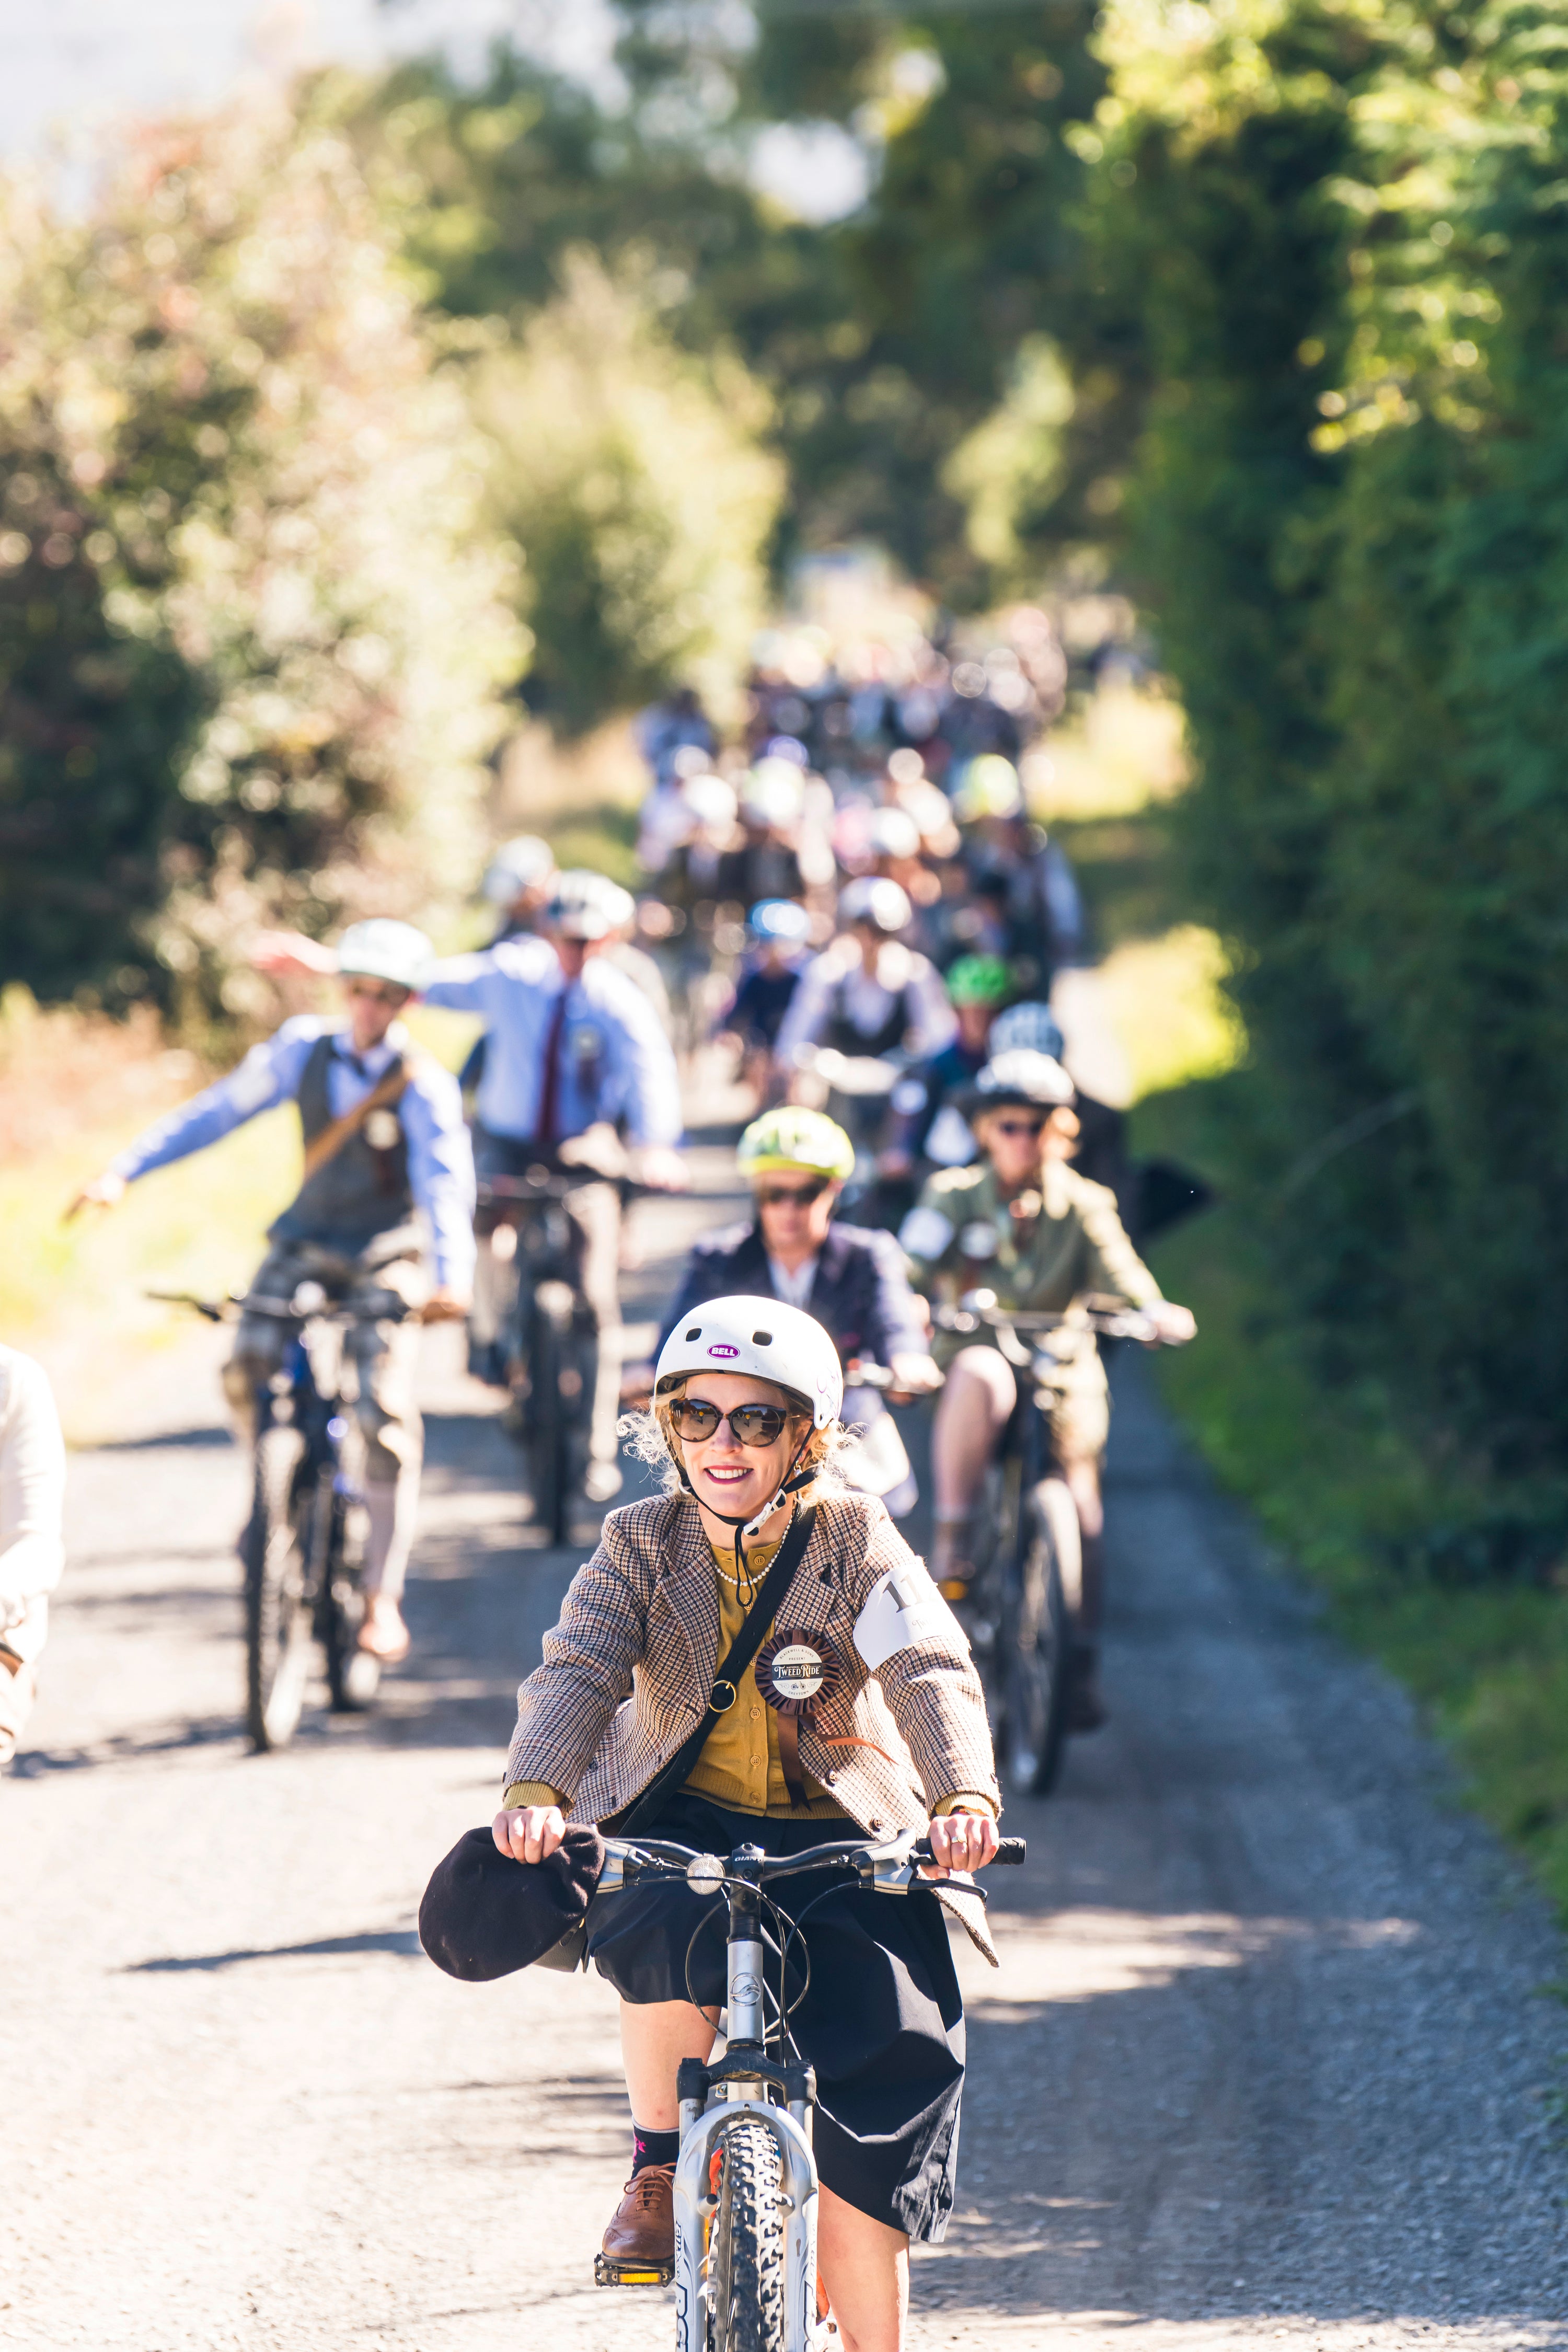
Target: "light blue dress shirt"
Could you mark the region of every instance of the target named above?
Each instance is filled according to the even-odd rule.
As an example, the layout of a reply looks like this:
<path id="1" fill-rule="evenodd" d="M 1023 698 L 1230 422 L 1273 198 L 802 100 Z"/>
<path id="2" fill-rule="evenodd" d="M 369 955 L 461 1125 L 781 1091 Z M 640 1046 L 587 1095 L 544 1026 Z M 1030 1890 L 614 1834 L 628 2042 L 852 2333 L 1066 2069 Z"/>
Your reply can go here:
<path id="1" fill-rule="evenodd" d="M 466 1293 L 470 1286 L 476 1252 L 472 1226 L 475 1184 L 471 1148 L 456 1078 L 424 1055 L 416 1054 L 409 1064 L 409 1080 L 396 1108 L 407 1145 L 410 1190 L 429 1227 L 434 1276 L 437 1285 Z M 112 1171 L 129 1181 L 207 1147 L 260 1113 L 297 1096 L 310 1051 L 324 1034 L 342 1037 L 343 1053 L 353 1052 L 345 1024 L 313 1016 L 297 1016 L 285 1023 L 271 1039 L 254 1046 L 236 1069 L 153 1125 L 112 1163 Z M 369 1093 L 397 1054 L 408 1050 L 407 1034 L 395 1024 L 382 1045 L 350 1061 L 336 1054 L 328 1067 L 328 1101 L 333 1117 L 341 1117 Z"/>
<path id="2" fill-rule="evenodd" d="M 650 1002 L 629 978 L 600 957 L 589 957 L 579 978 L 568 985 L 552 945 L 540 938 L 504 940 L 488 950 L 441 961 L 421 993 L 432 1006 L 479 1014 L 486 1024 L 485 1060 L 477 1099 L 479 1122 L 492 1134 L 525 1141 L 536 1139 L 542 1101 L 545 1057 L 558 1002 L 566 989 L 554 1139 L 577 1136 L 597 1121 L 624 1121 L 633 1144 L 675 1145 L 682 1134 L 678 1071 L 672 1049 Z"/>

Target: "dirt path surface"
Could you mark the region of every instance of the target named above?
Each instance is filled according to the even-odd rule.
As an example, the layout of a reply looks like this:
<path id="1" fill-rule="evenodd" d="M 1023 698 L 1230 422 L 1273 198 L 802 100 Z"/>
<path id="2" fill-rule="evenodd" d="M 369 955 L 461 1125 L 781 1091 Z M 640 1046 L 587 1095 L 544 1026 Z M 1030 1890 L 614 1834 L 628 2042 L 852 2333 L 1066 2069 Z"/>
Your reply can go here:
<path id="1" fill-rule="evenodd" d="M 234 1542 L 245 1468 L 219 1426 L 211 1344 L 164 1366 L 126 1442 L 75 1459 L 69 1567 L 31 1750 L 0 1789 L 0 2011 L 5 2024 L 0 2144 L 0 2344 L 339 2352 L 640 2352 L 673 2340 L 667 2296 L 593 2289 L 591 2256 L 626 2168 L 628 2134 L 608 1989 L 539 1971 L 487 1988 L 451 1985 L 421 1958 L 413 1927 L 424 1877 L 458 1832 L 491 1813 L 514 1696 L 578 1558 L 534 1545 L 490 1398 L 461 1376 L 451 1335 L 432 1335 L 425 1374 L 431 1471 L 410 1614 L 418 1646 L 372 1719 L 331 1719 L 317 1704 L 289 1754 L 251 1759 L 236 1724 L 240 1666 Z M 1008 1811 L 1032 1841 L 1028 1870 L 994 1882 L 1005 1969 L 964 1960 L 973 2053 L 958 2215 L 945 2245 L 916 2252 L 914 2346 L 1494 2347 L 1568 2345 L 1565 2164 L 1555 2126 L 1568 2020 L 1544 1990 L 1565 1974 L 1559 1937 L 1483 1834 L 1453 1811 L 1445 1777 L 1385 1684 L 1338 1654 L 1173 1443 L 1134 1365 L 1121 1381 L 1112 1486 L 1111 1727 L 1073 1748 L 1059 1797 Z M 689 1237 L 721 1212 L 710 1196 L 647 1211 L 643 1310 L 650 1315 Z M 718 1150 L 694 1155 L 710 1194 L 724 1181 Z"/>

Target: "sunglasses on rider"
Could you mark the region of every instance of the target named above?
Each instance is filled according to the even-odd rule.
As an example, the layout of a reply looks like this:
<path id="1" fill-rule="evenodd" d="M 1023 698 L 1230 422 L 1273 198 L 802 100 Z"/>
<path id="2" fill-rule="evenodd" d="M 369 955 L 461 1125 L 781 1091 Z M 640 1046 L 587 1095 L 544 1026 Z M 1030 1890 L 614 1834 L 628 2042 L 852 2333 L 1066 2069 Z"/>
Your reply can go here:
<path id="1" fill-rule="evenodd" d="M 410 992 L 407 989 L 393 983 L 384 983 L 372 979 L 355 976 L 347 978 L 344 983 L 347 994 L 351 997 L 363 998 L 398 1009 L 406 1002 Z"/>
<path id="2" fill-rule="evenodd" d="M 787 1428 L 791 1416 L 785 1408 L 767 1403 L 746 1403 L 731 1409 L 726 1415 L 712 1402 L 679 1396 L 671 1401 L 667 1408 L 671 1424 L 680 1437 L 700 1442 L 713 1436 L 726 1419 L 733 1436 L 743 1447 L 761 1448 L 773 1444 Z"/>
<path id="3" fill-rule="evenodd" d="M 1005 1137 L 1027 1137 L 1037 1139 L 1044 1132 L 1048 1121 L 1044 1118 L 1031 1120 L 998 1118 L 994 1123 L 994 1131 Z"/>
<path id="4" fill-rule="evenodd" d="M 819 1178 L 800 1186 L 760 1188 L 755 1195 L 760 1205 L 789 1204 L 798 1207 L 806 1207 L 813 1203 L 829 1189 L 830 1179 Z"/>

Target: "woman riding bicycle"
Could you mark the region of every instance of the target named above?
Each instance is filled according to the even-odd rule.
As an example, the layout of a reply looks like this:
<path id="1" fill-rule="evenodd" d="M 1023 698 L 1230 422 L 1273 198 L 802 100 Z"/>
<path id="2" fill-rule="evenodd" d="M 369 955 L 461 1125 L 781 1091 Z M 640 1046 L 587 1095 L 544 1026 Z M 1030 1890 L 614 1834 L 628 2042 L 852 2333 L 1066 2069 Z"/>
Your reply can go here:
<path id="1" fill-rule="evenodd" d="M 1160 1339 L 1180 1344 L 1196 1330 L 1190 1310 L 1165 1301 L 1122 1228 L 1114 1195 L 1068 1167 L 1078 1137 L 1073 1083 L 1058 1061 L 1021 1048 L 996 1055 L 963 1099 L 984 1157 L 973 1166 L 937 1171 L 899 1235 L 921 1287 L 987 1288 L 1005 1310 L 1067 1313 L 1076 1302 L 1099 1294 L 1145 1310 Z M 1109 1391 L 1092 1330 L 1068 1326 L 1054 1335 L 1050 1444 L 1076 1507 L 1082 1537 L 1082 1587 L 1074 1634 L 1074 1679 L 1069 1727 L 1089 1731 L 1105 1719 L 1098 1682 L 1098 1648 L 1102 1584 L 1100 1465 L 1109 1430 Z M 945 1592 L 960 1599 L 973 1572 L 971 1518 L 986 1466 L 1017 1405 L 1017 1380 L 996 1335 L 952 1349 L 931 1443 L 936 1519 L 931 1570 Z"/>
<path id="2" fill-rule="evenodd" d="M 941 1375 L 928 1350 L 922 1307 L 910 1291 L 902 1255 L 892 1234 L 839 1221 L 834 1213 L 856 1160 L 850 1138 L 830 1118 L 816 1110 L 786 1105 L 764 1113 L 743 1131 L 737 1150 L 738 1171 L 752 1186 L 756 1215 L 699 1239 L 692 1250 L 675 1304 L 663 1319 L 666 1338 L 691 1320 L 694 1307 L 716 1297 L 765 1293 L 807 1310 L 831 1334 L 844 1366 L 861 1359 L 887 1367 L 905 1396 L 938 1386 Z M 877 1390 L 854 1389 L 847 1414 L 856 1433 L 852 1451 L 840 1464 L 847 1485 L 881 1498 L 894 1517 L 906 1516 L 918 1497 L 914 1476 L 898 1427 Z"/>
<path id="3" fill-rule="evenodd" d="M 598 1550 L 574 1578 L 541 1666 L 523 1685 L 495 1843 L 520 1863 L 538 1864 L 563 1842 L 565 1814 L 606 1824 L 624 1815 L 701 1717 L 718 1662 L 735 1640 L 797 1512 L 815 1512 L 809 1538 L 773 1622 L 789 1642 L 813 1645 L 827 1670 L 807 1712 L 780 1712 L 772 1678 L 749 1666 L 686 1780 L 636 1832 L 722 1853 L 748 1842 L 772 1853 L 800 1853 L 839 1833 L 884 1835 L 927 1823 L 938 1865 L 973 1871 L 995 1854 L 999 1801 L 982 1691 L 959 1625 L 877 1500 L 843 1491 L 831 1466 L 843 1389 L 837 1349 L 821 1324 L 773 1297 L 739 1297 L 707 1301 L 679 1325 L 662 1351 L 642 1442 L 664 1464 L 668 1491 L 609 1514 Z M 941 2238 L 952 2205 L 965 2029 L 941 1905 L 989 1952 L 976 1897 L 952 1884 L 896 1904 L 805 1875 L 790 1910 L 809 1906 L 810 1980 L 790 2022 L 800 2057 L 818 2071 L 819 2262 L 847 2352 L 900 2352 L 910 2238 Z M 682 1882 L 662 1881 L 600 1898 L 588 1917 L 588 1955 L 618 1992 L 635 2141 L 634 2174 L 605 2239 L 605 2256 L 624 2263 L 671 2259 L 679 2062 L 709 2056 L 725 1979 L 720 1927 L 692 1939 L 705 1906 Z"/>

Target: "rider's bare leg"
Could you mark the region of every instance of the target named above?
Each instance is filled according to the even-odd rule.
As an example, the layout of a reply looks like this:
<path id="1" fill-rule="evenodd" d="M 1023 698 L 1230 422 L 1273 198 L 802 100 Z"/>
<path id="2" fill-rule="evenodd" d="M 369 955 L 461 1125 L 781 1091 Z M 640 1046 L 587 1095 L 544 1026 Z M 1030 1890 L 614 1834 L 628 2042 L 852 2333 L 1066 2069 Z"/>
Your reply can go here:
<path id="1" fill-rule="evenodd" d="M 1079 1530 L 1084 1540 L 1084 1595 L 1079 1602 L 1079 1631 L 1088 1643 L 1100 1640 L 1100 1595 L 1106 1570 L 1102 1568 L 1102 1538 L 1105 1534 L 1105 1507 L 1100 1499 L 1100 1462 L 1079 1461 L 1063 1465 L 1063 1475 L 1079 1518 Z"/>
<path id="2" fill-rule="evenodd" d="M 818 2261 L 844 2352 L 903 2352 L 909 2298 L 908 2236 L 858 2210 L 824 2186 L 818 2199 Z"/>
<path id="3" fill-rule="evenodd" d="M 423 1452 L 423 1423 L 414 1394 L 419 1329 L 414 1321 L 387 1318 L 352 1327 L 347 1346 L 357 1382 L 356 1415 L 364 1449 L 364 1489 L 368 1526 L 363 1583 L 367 1607 L 358 1645 L 386 1664 L 396 1664 L 408 1652 L 409 1635 L 401 1612 L 401 1600 L 416 1529 Z M 429 1276 L 416 1261 L 398 1261 L 376 1272 L 368 1284 L 392 1291 L 416 1307 L 428 1293 Z"/>
<path id="4" fill-rule="evenodd" d="M 689 2056 L 707 2061 L 716 2034 L 717 2012 L 702 2012 L 684 2001 L 640 2003 L 622 2002 L 620 2011 L 623 2061 L 634 2121 L 647 2131 L 672 2130 L 678 2127 L 677 2072 L 680 2060 Z"/>
<path id="5" fill-rule="evenodd" d="M 961 1573 L 967 1561 L 967 1528 L 985 1470 L 1016 1403 L 1016 1385 L 1013 1370 L 997 1349 L 979 1345 L 962 1349 L 950 1367 L 933 1425 L 932 1448 L 935 1529 L 931 1567 L 937 1580 Z"/>
<path id="6" fill-rule="evenodd" d="M 368 1524 L 363 1585 L 366 1600 L 366 1613 L 359 1645 L 391 1661 L 405 1653 L 409 1641 L 401 1612 L 401 1601 L 416 1521 L 419 1488 L 419 1467 L 405 1465 L 392 1482 L 367 1482 L 364 1493 Z"/>

